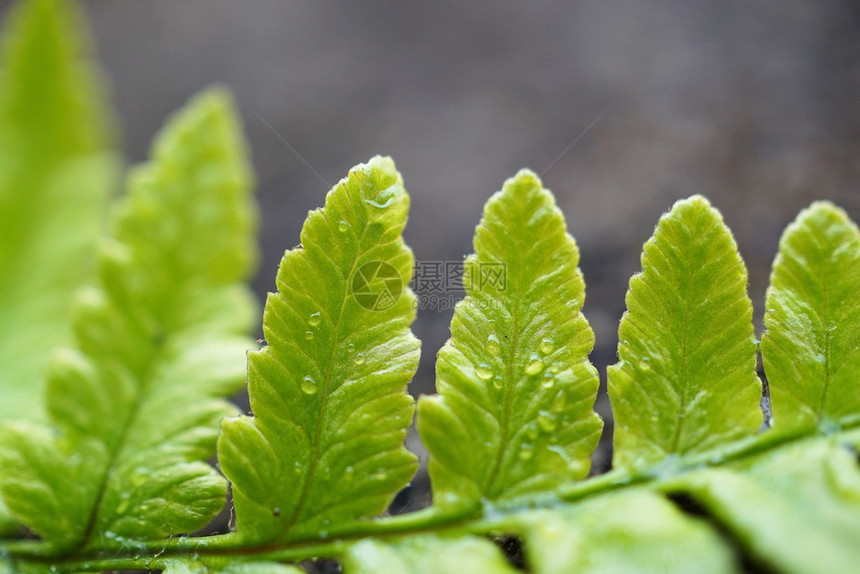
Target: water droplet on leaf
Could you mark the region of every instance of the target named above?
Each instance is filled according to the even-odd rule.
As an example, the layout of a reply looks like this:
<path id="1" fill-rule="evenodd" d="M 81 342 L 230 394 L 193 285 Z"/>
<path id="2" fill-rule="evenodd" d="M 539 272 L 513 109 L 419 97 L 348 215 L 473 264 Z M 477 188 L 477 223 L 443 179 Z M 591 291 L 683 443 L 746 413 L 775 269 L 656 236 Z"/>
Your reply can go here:
<path id="1" fill-rule="evenodd" d="M 540 344 L 539 349 L 541 354 L 546 355 L 550 354 L 554 349 L 554 342 L 548 338 L 544 338 Z"/>
<path id="2" fill-rule="evenodd" d="M 478 377 L 483 381 L 489 381 L 493 377 L 493 373 L 491 367 L 485 363 L 481 363 L 476 367 L 475 371 Z"/>
<path id="3" fill-rule="evenodd" d="M 545 389 L 552 389 L 555 383 L 555 379 L 553 375 L 549 372 L 544 374 L 543 379 L 541 383 L 541 387 Z"/>
<path id="4" fill-rule="evenodd" d="M 315 327 L 319 325 L 321 320 L 321 313 L 319 312 L 315 312 L 310 315 L 308 319 L 308 323 L 311 327 Z"/>
<path id="5" fill-rule="evenodd" d="M 488 353 L 495 356 L 499 355 L 500 351 L 500 343 L 498 337 L 494 334 L 492 334 L 487 337 L 486 349 Z"/>
<path id="6" fill-rule="evenodd" d="M 357 365 L 361 365 L 365 363 L 365 357 L 363 353 L 359 352 L 360 353 L 357 353 L 354 359 L 354 363 Z"/>
<path id="7" fill-rule="evenodd" d="M 539 374 L 544 368 L 544 364 L 542 360 L 539 356 L 533 354 L 530 359 L 525 369 L 525 374 L 529 376 L 533 376 Z"/>
<path id="8" fill-rule="evenodd" d="M 316 383 L 311 376 L 305 376 L 302 381 L 301 386 L 302 391 L 306 394 L 313 394 L 317 392 L 317 388 Z"/>
<path id="9" fill-rule="evenodd" d="M 537 423 L 538 427 L 542 432 L 547 433 L 551 433 L 555 431 L 557 427 L 557 424 L 553 416 L 549 413 L 545 411 L 541 411 L 537 419 Z"/>
<path id="10" fill-rule="evenodd" d="M 387 188 L 382 190 L 381 190 L 373 197 L 365 197 L 365 203 L 377 208 L 382 209 L 390 207 L 394 202 L 396 197 L 393 188 Z"/>
<path id="11" fill-rule="evenodd" d="M 563 411 L 565 407 L 566 399 L 565 395 L 563 391 L 559 391 L 551 407 L 551 411 L 555 413 L 559 413 Z"/>

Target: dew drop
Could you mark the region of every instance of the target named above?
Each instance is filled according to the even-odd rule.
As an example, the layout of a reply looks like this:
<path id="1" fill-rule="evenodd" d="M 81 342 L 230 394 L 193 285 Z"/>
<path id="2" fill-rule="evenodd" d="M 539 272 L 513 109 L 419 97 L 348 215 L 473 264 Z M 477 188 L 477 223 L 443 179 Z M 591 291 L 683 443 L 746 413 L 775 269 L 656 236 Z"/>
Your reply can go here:
<path id="1" fill-rule="evenodd" d="M 497 374 L 493 380 L 493 386 L 497 389 L 502 389 L 503 385 L 503 380 L 501 376 Z"/>
<path id="2" fill-rule="evenodd" d="M 525 374 L 529 376 L 533 376 L 539 374 L 544 368 L 544 364 L 542 360 L 539 356 L 533 354 L 530 359 L 529 362 L 525 368 Z"/>
<path id="3" fill-rule="evenodd" d="M 561 371 L 561 367 L 560 363 L 554 363 L 549 369 L 552 374 L 557 374 Z"/>
<path id="4" fill-rule="evenodd" d="M 355 351 L 355 346 L 353 343 L 349 343 L 347 347 L 347 350 L 351 353 Z"/>
<path id="5" fill-rule="evenodd" d="M 533 457 L 533 453 L 531 445 L 527 444 L 523 444 L 518 454 L 518 458 L 523 461 L 528 461 Z"/>
<path id="6" fill-rule="evenodd" d="M 396 197 L 395 192 L 391 187 L 378 192 L 374 197 L 366 197 L 364 201 L 368 204 L 379 209 L 384 209 L 390 207 L 394 202 Z"/>
<path id="7" fill-rule="evenodd" d="M 341 220 L 338 225 L 338 229 L 341 233 L 345 233 L 349 228 L 350 227 L 348 222 L 344 220 Z"/>
<path id="8" fill-rule="evenodd" d="M 274 507 L 272 510 L 272 512 L 273 516 L 277 517 L 281 515 L 281 511 L 279 507 Z"/>
<path id="9" fill-rule="evenodd" d="M 565 395 L 563 391 L 559 391 L 551 407 L 551 411 L 555 413 L 560 413 L 564 410 L 566 401 Z"/>
<path id="10" fill-rule="evenodd" d="M 314 333 L 311 331 L 306 331 L 305 335 L 305 339 L 308 340 L 312 340 L 314 337 Z"/>
<path id="11" fill-rule="evenodd" d="M 548 372 L 544 374 L 543 379 L 541 383 L 541 387 L 548 390 L 553 388 L 555 383 L 555 377 L 550 373 Z"/>
<path id="12" fill-rule="evenodd" d="M 500 343 L 498 337 L 494 334 L 492 334 L 487 337 L 486 349 L 488 353 L 495 356 L 499 355 L 500 351 Z"/>
<path id="13" fill-rule="evenodd" d="M 476 367 L 475 371 L 478 377 L 483 381 L 489 381 L 493 376 L 493 372 L 490 366 L 485 363 L 481 363 Z"/>
<path id="14" fill-rule="evenodd" d="M 541 354 L 545 356 L 551 353 L 554 349 L 554 342 L 548 338 L 544 338 L 541 342 L 539 348 Z"/>
<path id="15" fill-rule="evenodd" d="M 308 319 L 308 323 L 311 327 L 315 327 L 319 325 L 321 320 L 321 313 L 319 312 L 315 312 L 310 315 Z"/>
<path id="16" fill-rule="evenodd" d="M 354 363 L 357 365 L 361 365 L 365 363 L 365 355 L 359 351 L 354 358 Z"/>
<path id="17" fill-rule="evenodd" d="M 541 411 L 537 419 L 537 423 L 538 427 L 542 432 L 547 433 L 551 433 L 555 431 L 557 427 L 557 424 L 553 416 L 549 413 L 545 411 Z"/>
<path id="18" fill-rule="evenodd" d="M 309 395 L 313 394 L 317 392 L 317 388 L 316 384 L 314 380 L 311 376 L 305 376 L 302 381 L 301 388 L 304 393 Z"/>
<path id="19" fill-rule="evenodd" d="M 526 430 L 526 435 L 527 435 L 529 439 L 534 440 L 536 439 L 539 433 L 537 427 L 533 426 L 529 426 Z"/>

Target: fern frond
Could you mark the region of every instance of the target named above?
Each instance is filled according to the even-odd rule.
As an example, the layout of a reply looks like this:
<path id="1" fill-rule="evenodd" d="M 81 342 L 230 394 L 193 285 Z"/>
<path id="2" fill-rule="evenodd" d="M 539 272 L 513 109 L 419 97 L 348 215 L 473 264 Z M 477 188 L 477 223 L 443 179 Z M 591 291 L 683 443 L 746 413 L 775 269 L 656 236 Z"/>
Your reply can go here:
<path id="1" fill-rule="evenodd" d="M 119 546 L 127 539 L 145 539 L 192 531 L 205 525 L 224 504 L 226 481 L 204 461 L 213 454 L 220 419 L 236 412 L 223 398 L 240 388 L 255 304 L 243 284 L 254 266 L 254 212 L 250 205 L 249 176 L 244 149 L 228 96 L 219 90 L 198 97 L 170 123 L 154 144 L 153 161 L 131 175 L 129 195 L 117 208 L 112 239 L 100 252 L 98 285 L 83 295 L 75 321 L 76 348 L 61 352 L 50 365 L 48 407 L 53 429 L 44 429 L 21 423 L 0 431 L 0 488 L 15 516 L 58 549 Z"/>
<path id="2" fill-rule="evenodd" d="M 661 486 L 664 491 L 692 496 L 731 536 L 756 561 L 775 571 L 805 573 L 853 571 L 860 562 L 860 480 L 856 449 L 860 442 L 860 429 L 851 432 L 785 446 L 757 457 L 752 457 L 726 467 L 693 473 Z"/>
<path id="3" fill-rule="evenodd" d="M 411 537 L 399 543 L 387 543 L 380 540 L 367 539 L 351 546 L 346 554 L 344 561 L 344 571 L 353 574 L 432 574 L 446 572 L 469 572 L 487 574 L 513 574 L 517 571 L 510 565 L 492 542 L 477 536 L 461 536 L 454 538 L 445 538 L 429 535 Z"/>
<path id="4" fill-rule="evenodd" d="M 560 484 L 586 476 L 603 425 L 593 409 L 599 382 L 597 372 L 587 359 L 595 338 L 581 311 L 585 296 L 583 279 L 578 267 L 579 253 L 551 193 L 543 188 L 536 174 L 523 170 L 488 201 L 474 238 L 475 254 L 466 261 L 467 297 L 457 306 L 451 326 L 452 337 L 440 351 L 437 362 L 437 396 L 424 396 L 419 403 L 418 429 L 430 454 L 429 467 L 436 503 L 443 506 L 480 504 L 553 489 Z"/>
<path id="5" fill-rule="evenodd" d="M 178 559 L 169 561 L 163 570 L 163 574 L 302 574 L 306 571 L 299 568 L 271 562 L 228 562 L 222 566 L 213 564 L 209 562 L 203 563 L 195 559 L 187 560 Z M 214 560 L 214 564 L 225 560 Z"/>
<path id="6" fill-rule="evenodd" d="M 0 56 L 0 398 L 0 422 L 16 419 L 43 421 L 46 417 L 43 401 L 46 351 L 73 341 L 71 311 L 74 292 L 92 277 L 96 241 L 100 235 L 108 198 L 119 165 L 111 151 L 111 139 L 102 87 L 95 75 L 85 32 L 73 6 L 62 0 L 29 0 L 14 7 L 7 19 Z M 15 527 L 0 496 L 0 532 Z"/>
<path id="7" fill-rule="evenodd" d="M 525 542 L 532 572 L 543 574 L 574 572 L 586 574 L 671 572 L 724 573 L 735 572 L 732 553 L 717 533 L 700 521 L 683 514 L 669 501 L 644 487 L 617 494 L 611 494 L 568 507 L 525 514 L 514 521 L 516 530 Z"/>
<path id="8" fill-rule="evenodd" d="M 415 315 L 414 297 L 407 287 L 413 266 L 412 254 L 401 239 L 410 201 L 391 159 L 378 157 L 355 168 L 328 193 L 324 208 L 310 212 L 301 233 L 302 246 L 287 252 L 282 260 L 277 279 L 278 294 L 269 294 L 263 319 L 266 348 L 249 355 L 249 390 L 254 417 L 242 417 L 226 421 L 219 441 L 219 462 L 233 485 L 237 534 L 251 540 L 283 539 L 326 530 L 343 521 L 376 515 L 386 508 L 395 493 L 409 481 L 417 467 L 417 458 L 405 449 L 404 440 L 413 415 L 413 400 L 404 392 L 418 365 L 419 343 L 408 328 Z"/>
<path id="9" fill-rule="evenodd" d="M 764 420 L 760 410 L 761 384 L 756 373 L 756 345 L 752 322 L 752 305 L 746 291 L 747 273 L 733 238 L 718 212 L 700 195 L 679 202 L 661 218 L 653 237 L 644 245 L 641 273 L 632 277 L 626 299 L 627 307 L 619 328 L 618 363 L 608 368 L 608 389 L 615 419 L 613 467 L 633 470 L 665 461 L 667 456 L 683 457 L 702 453 L 735 440 L 751 437 Z"/>
<path id="10" fill-rule="evenodd" d="M 73 6 L 62 0 L 28 0 L 13 7 L 4 30 L 0 81 L 0 396 L 0 422 L 15 419 L 44 421 L 43 395 L 46 351 L 73 341 L 71 311 L 74 291 L 92 279 L 96 241 L 102 233 L 107 201 L 117 169 L 117 159 L 110 153 L 111 139 L 103 108 L 107 108 L 101 84 L 95 78 L 89 47 Z"/>
<path id="11" fill-rule="evenodd" d="M 807 433 L 817 428 L 828 431 L 860 422 L 860 394 L 857 383 L 860 366 L 860 238 L 860 232 L 844 211 L 827 202 L 818 202 L 802 212 L 784 232 L 774 266 L 766 302 L 765 327 L 761 345 L 762 355 L 772 397 L 774 430 Z"/>

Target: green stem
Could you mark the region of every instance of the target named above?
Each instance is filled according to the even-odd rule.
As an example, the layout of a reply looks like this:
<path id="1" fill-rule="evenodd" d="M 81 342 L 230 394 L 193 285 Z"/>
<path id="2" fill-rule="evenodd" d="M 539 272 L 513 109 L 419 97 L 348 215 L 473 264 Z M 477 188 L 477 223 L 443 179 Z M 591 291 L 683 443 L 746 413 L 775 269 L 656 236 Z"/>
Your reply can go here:
<path id="1" fill-rule="evenodd" d="M 786 444 L 820 438 L 820 434 L 781 434 L 769 431 L 751 439 L 730 444 L 705 456 L 680 460 L 670 468 L 663 464 L 633 473 L 613 471 L 566 487 L 554 492 L 507 501 L 498 505 L 449 511 L 433 507 L 408 514 L 347 523 L 331 529 L 326 537 L 310 536 L 281 542 L 250 545 L 236 533 L 203 537 L 184 537 L 139 543 L 133 542 L 111 548 L 101 548 L 80 553 L 60 556 L 51 553 L 50 545 L 34 540 L 0 541 L 0 556 L 6 555 L 19 562 L 31 562 L 50 565 L 53 572 L 69 572 L 165 568 L 166 561 L 179 558 L 233 558 L 260 561 L 294 562 L 319 557 L 340 558 L 350 542 L 370 537 L 393 541 L 416 534 L 444 533 L 452 536 L 465 534 L 488 535 L 513 530 L 519 513 L 536 508 L 550 508 L 563 503 L 572 503 L 608 492 L 633 486 L 654 483 L 703 468 L 722 465 L 767 452 Z M 859 422 L 841 430 L 848 431 L 860 427 Z"/>

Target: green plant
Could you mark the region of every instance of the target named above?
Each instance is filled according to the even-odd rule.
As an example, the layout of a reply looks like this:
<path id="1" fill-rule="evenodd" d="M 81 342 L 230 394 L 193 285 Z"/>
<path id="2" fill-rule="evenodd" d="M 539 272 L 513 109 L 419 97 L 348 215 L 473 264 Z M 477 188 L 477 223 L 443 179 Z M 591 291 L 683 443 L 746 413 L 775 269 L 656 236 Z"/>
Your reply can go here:
<path id="1" fill-rule="evenodd" d="M 487 203 L 466 268 L 469 283 L 437 362 L 438 395 L 419 399 L 417 426 L 428 450 L 435 505 L 425 511 L 378 519 L 418 466 L 403 444 L 415 408 L 405 389 L 417 367 L 419 344 L 408 328 L 415 316 L 414 295 L 407 289 L 414 258 L 401 239 L 410 201 L 391 159 L 377 158 L 350 171 L 305 222 L 300 247 L 286 252 L 262 318 L 267 345 L 248 354 L 247 377 L 254 416 L 239 416 L 225 398 L 242 386 L 256 310 L 245 284 L 255 265 L 254 216 L 246 154 L 228 95 L 215 89 L 195 98 L 158 136 L 150 162 L 130 174 L 127 194 L 113 203 L 105 235 L 93 231 L 104 214 L 116 162 L 97 110 L 102 105 L 66 4 L 57 0 L 28 0 L 18 9 L 7 35 L 0 99 L 0 394 L 0 490 L 9 508 L 1 511 L 0 572 L 68 572 L 156 568 L 169 572 L 298 572 L 297 563 L 317 557 L 337 558 L 348 572 L 533 572 L 732 571 L 751 568 L 791 572 L 850 571 L 860 563 L 860 391 L 860 233 L 844 212 L 826 202 L 815 203 L 786 229 L 773 270 L 760 352 L 769 384 L 773 421 L 763 421 L 756 343 L 744 264 L 719 213 L 701 196 L 680 201 L 661 219 L 642 256 L 642 273 L 632 278 L 620 330 L 619 361 L 607 373 L 616 426 L 614 471 L 585 479 L 602 424 L 593 411 L 599 376 L 588 360 L 594 337 L 581 311 L 585 295 L 578 250 L 549 191 L 527 170 L 510 179 Z M 226 501 L 228 478 L 232 485 L 236 531 L 218 536 L 184 536 L 206 525 Z M 504 265 L 505 282 L 481 281 L 485 267 Z M 223 476 L 205 461 L 216 452 Z"/>

